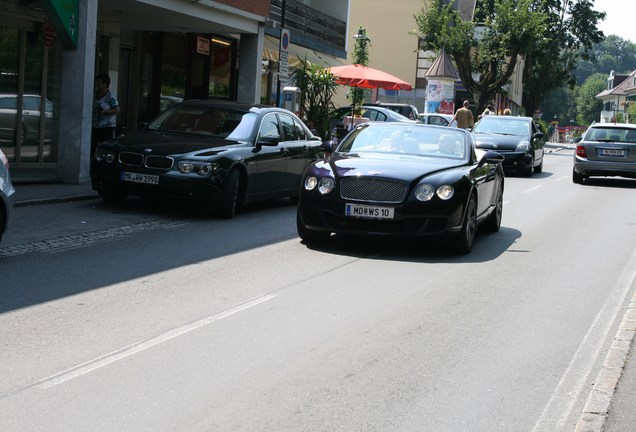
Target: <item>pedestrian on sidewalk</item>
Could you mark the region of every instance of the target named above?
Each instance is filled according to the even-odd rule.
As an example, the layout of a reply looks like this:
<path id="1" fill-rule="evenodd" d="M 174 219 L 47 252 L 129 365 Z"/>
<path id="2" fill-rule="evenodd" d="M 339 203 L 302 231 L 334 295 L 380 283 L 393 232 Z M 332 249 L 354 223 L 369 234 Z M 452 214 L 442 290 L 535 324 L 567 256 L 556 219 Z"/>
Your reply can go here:
<path id="1" fill-rule="evenodd" d="M 449 124 L 449 127 L 456 120 L 458 128 L 467 129 L 474 127 L 474 117 L 472 112 L 469 108 L 470 104 L 468 100 L 465 100 L 462 107 L 457 110 L 454 116 Z"/>
<path id="2" fill-rule="evenodd" d="M 101 73 L 96 76 L 95 83 L 95 97 L 93 105 L 92 131 L 91 140 L 91 158 L 93 157 L 96 147 L 99 142 L 114 138 L 117 116 L 119 112 L 119 103 L 117 97 L 113 94 L 109 88 L 111 80 L 108 74 Z"/>

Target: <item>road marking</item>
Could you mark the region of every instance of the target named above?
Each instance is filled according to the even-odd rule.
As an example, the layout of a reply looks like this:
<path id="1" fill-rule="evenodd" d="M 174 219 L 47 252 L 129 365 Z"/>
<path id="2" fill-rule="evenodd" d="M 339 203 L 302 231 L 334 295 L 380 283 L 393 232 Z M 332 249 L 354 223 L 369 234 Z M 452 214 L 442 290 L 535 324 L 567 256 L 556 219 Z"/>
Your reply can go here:
<path id="1" fill-rule="evenodd" d="M 523 191 L 519 194 L 523 195 L 526 194 L 531 193 L 543 187 L 543 185 L 537 185 L 533 187 Z"/>
<path id="2" fill-rule="evenodd" d="M 40 389 L 47 389 L 96 370 L 103 367 L 165 342 L 245 310 L 275 298 L 275 294 L 259 296 L 224 311 L 185 325 L 166 332 L 156 337 L 130 345 L 53 375 L 39 381 L 34 385 Z"/>
<path id="3" fill-rule="evenodd" d="M 579 396 L 583 391 L 585 384 L 604 343 L 607 339 L 612 326 L 636 278 L 636 249 L 631 256 L 612 290 L 613 295 L 609 295 L 607 301 L 594 320 L 578 347 L 573 357 L 531 432 L 551 432 L 563 430 L 566 422 L 570 417 Z"/>

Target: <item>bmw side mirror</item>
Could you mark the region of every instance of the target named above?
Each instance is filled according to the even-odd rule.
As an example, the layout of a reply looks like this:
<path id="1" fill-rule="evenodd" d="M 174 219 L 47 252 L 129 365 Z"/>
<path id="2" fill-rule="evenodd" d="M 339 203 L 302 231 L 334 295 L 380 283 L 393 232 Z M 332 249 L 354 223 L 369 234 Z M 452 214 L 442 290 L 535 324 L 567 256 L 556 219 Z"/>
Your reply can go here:
<path id="1" fill-rule="evenodd" d="M 280 141 L 278 137 L 260 137 L 257 143 L 258 146 L 276 146 L 278 145 Z"/>

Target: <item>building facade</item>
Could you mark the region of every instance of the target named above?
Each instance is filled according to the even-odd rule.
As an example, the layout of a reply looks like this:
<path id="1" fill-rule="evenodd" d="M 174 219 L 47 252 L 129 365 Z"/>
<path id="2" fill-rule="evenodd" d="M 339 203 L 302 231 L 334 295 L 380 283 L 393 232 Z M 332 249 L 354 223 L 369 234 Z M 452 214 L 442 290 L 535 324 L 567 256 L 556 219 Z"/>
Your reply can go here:
<path id="1" fill-rule="evenodd" d="M 326 65 L 344 57 L 345 47 L 334 35 L 347 23 L 348 1 L 199 0 L 0 0 L 0 146 L 9 158 L 14 181 L 60 181 L 68 183 L 89 182 L 90 144 L 95 74 L 108 73 L 111 79 L 110 87 L 120 101 L 117 133 L 134 132 L 170 104 L 182 99 L 203 98 L 220 98 L 253 103 L 275 101 L 277 94 L 270 82 L 278 81 L 278 68 L 266 43 L 277 46 L 281 23 L 276 18 L 283 6 L 309 17 L 302 25 L 291 16 L 296 27 L 292 32 L 292 47 L 303 53 L 326 58 Z"/>

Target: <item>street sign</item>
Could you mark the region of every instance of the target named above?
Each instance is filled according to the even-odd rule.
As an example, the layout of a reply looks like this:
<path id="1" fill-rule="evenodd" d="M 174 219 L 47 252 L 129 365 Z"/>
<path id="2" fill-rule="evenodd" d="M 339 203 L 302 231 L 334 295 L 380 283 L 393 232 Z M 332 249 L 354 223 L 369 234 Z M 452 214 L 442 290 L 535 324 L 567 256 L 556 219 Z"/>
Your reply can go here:
<path id="1" fill-rule="evenodd" d="M 288 50 L 290 39 L 290 35 L 289 30 L 285 29 L 281 29 L 281 32 L 279 48 L 279 71 L 279 78 L 287 78 L 289 74 L 288 65 Z"/>
<path id="2" fill-rule="evenodd" d="M 77 42 L 78 20 L 79 11 L 78 0 L 42 0 L 39 2 L 53 25 L 62 43 L 65 48 L 77 48 Z"/>
<path id="3" fill-rule="evenodd" d="M 287 51 L 282 51 L 280 52 L 279 63 L 279 76 L 282 78 L 287 78 L 289 73 L 288 64 L 288 55 Z"/>

